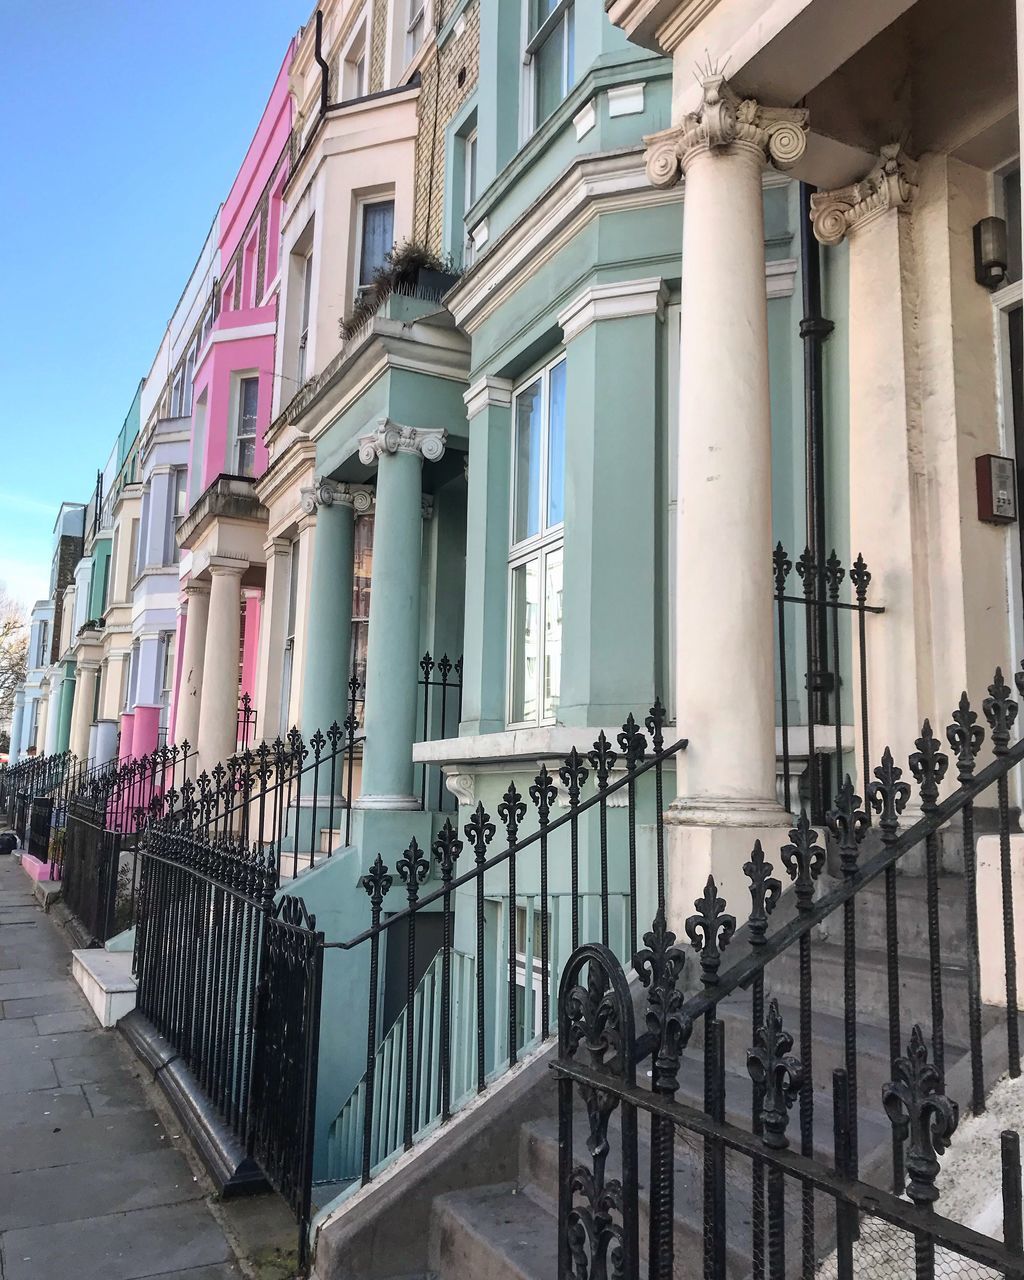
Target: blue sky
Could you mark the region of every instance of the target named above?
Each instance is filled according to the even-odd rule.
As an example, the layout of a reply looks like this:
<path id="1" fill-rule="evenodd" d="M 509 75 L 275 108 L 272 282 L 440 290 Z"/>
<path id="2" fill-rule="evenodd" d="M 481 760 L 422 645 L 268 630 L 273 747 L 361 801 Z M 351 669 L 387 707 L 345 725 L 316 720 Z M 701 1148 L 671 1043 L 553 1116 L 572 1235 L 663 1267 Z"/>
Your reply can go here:
<path id="1" fill-rule="evenodd" d="M 310 14 L 314 0 L 47 0 L 0 0 L 0 46 L 5 52 L 0 88 L 4 165 L 0 211 L 0 582 L 27 605 L 47 591 L 53 522 L 61 500 L 86 501 L 149 363 L 216 211 L 240 163 L 290 39 Z"/>

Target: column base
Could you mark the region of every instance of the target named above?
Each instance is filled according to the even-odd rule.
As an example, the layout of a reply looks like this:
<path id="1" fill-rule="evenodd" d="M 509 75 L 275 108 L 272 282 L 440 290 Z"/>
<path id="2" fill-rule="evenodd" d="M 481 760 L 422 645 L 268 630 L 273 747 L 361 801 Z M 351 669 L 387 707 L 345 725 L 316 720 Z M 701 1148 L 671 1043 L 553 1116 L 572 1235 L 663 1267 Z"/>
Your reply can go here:
<path id="1" fill-rule="evenodd" d="M 353 803 L 353 809 L 380 811 L 421 811 L 422 807 L 419 798 L 411 795 L 369 795 L 363 794 Z"/>
<path id="2" fill-rule="evenodd" d="M 671 802 L 666 815 L 667 821 L 689 826 L 764 827 L 790 827 L 794 818 L 777 800 L 722 797 L 703 797 L 695 798 L 679 797 Z"/>
<path id="3" fill-rule="evenodd" d="M 750 907 L 749 882 L 741 869 L 750 857 L 755 841 L 760 840 L 767 859 L 774 865 L 776 874 L 786 882 L 778 851 L 786 842 L 792 819 L 779 805 L 742 809 L 729 803 L 723 811 L 706 805 L 690 808 L 685 802 L 674 802 L 665 815 L 666 861 L 666 910 L 669 926 L 680 937 L 685 937 L 684 921 L 694 913 L 694 901 L 702 897 L 709 875 L 714 877 L 719 893 L 740 927 L 745 923 Z"/>

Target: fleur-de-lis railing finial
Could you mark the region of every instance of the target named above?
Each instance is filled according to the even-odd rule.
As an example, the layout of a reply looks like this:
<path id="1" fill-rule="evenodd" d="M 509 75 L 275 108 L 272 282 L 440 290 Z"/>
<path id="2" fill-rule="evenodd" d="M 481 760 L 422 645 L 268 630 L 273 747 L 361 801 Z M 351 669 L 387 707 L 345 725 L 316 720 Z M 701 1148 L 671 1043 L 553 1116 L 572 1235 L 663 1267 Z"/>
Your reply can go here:
<path id="1" fill-rule="evenodd" d="M 923 811 L 933 811 L 937 804 L 940 785 L 948 769 L 948 756 L 941 750 L 939 742 L 932 730 L 929 719 L 924 720 L 920 737 L 915 742 L 916 750 L 909 758 L 909 768 L 919 787 Z"/>
<path id="2" fill-rule="evenodd" d="M 767 861 L 761 842 L 756 840 L 750 858 L 742 868 L 750 883 L 752 906 L 748 920 L 749 940 L 752 946 L 764 945 L 769 916 L 779 902 L 782 889 L 781 881 L 773 875 L 773 864 Z"/>
<path id="3" fill-rule="evenodd" d="M 406 884 L 410 905 L 416 902 L 420 885 L 426 881 L 430 868 L 430 863 L 414 837 L 403 855 L 396 863 L 396 870 L 402 882 Z"/>
<path id="4" fill-rule="evenodd" d="M 596 782 L 599 790 L 605 790 L 608 785 L 611 771 L 618 757 L 613 750 L 605 732 L 601 730 L 587 758 L 594 771 Z"/>
<path id="5" fill-rule="evenodd" d="M 973 776 L 977 758 L 984 740 L 984 728 L 978 723 L 978 714 L 972 709 L 968 694 L 965 690 L 946 730 L 947 741 L 957 756 L 958 780 L 963 783 Z"/>
<path id="6" fill-rule="evenodd" d="M 845 570 L 834 548 L 833 547 L 824 567 L 824 577 L 829 601 L 834 603 L 838 601 L 840 588 L 846 575 Z"/>
<path id="7" fill-rule="evenodd" d="M 476 865 L 480 865 L 485 859 L 489 845 L 495 834 L 496 829 L 482 803 L 479 801 L 469 820 L 464 827 L 464 833 L 466 837 L 473 845 Z"/>
<path id="8" fill-rule="evenodd" d="M 794 885 L 798 910 L 805 911 L 811 909 L 815 888 L 815 883 L 825 864 L 825 851 L 817 842 L 817 832 L 812 829 L 806 812 L 802 811 L 794 828 L 789 831 L 790 843 L 780 849 L 781 860 Z"/>
<path id="9" fill-rule="evenodd" d="M 729 944 L 735 933 L 736 921 L 734 916 L 726 912 L 727 902 L 718 895 L 718 889 L 713 876 L 709 876 L 703 895 L 694 901 L 696 913 L 685 920 L 685 930 L 694 950 L 700 953 L 701 979 L 704 986 L 713 986 L 718 980 L 718 972 L 721 962 L 721 951 Z"/>
<path id="10" fill-rule="evenodd" d="M 763 1138 L 766 1148 L 783 1151 L 789 1145 L 786 1133 L 790 1109 L 799 1093 L 803 1075 L 802 1065 L 799 1059 L 792 1055 L 793 1037 L 784 1027 L 777 999 L 770 999 L 765 1023 L 755 1031 L 755 1044 L 747 1053 L 747 1068 L 751 1078 L 763 1091 L 762 1112 Z"/>
<path id="11" fill-rule="evenodd" d="M 557 790 L 553 778 L 546 765 L 542 764 L 529 791 L 530 798 L 537 810 L 539 823 L 543 827 L 548 823 L 551 809 L 555 802 L 557 795 Z"/>
<path id="12" fill-rule="evenodd" d="M 929 1206 L 939 1197 L 934 1183 L 940 1168 L 937 1156 L 946 1150 L 958 1123 L 959 1116 L 957 1104 L 941 1092 L 942 1084 L 938 1067 L 928 1061 L 928 1051 L 920 1025 L 914 1025 L 907 1054 L 893 1063 L 894 1080 L 883 1087 L 883 1104 L 899 1142 L 909 1141 L 906 1159 L 908 1180 L 907 1195 L 918 1206 Z"/>
<path id="13" fill-rule="evenodd" d="M 859 552 L 850 571 L 850 580 L 854 588 L 858 605 L 863 606 L 866 602 L 867 593 L 872 577 L 862 554 Z"/>
<path id="14" fill-rule="evenodd" d="M 998 756 L 1005 754 L 1008 748 L 1010 733 L 1017 714 L 1017 703 L 1012 699 L 1010 687 L 1005 683 L 1001 668 L 996 667 L 993 683 L 988 687 L 988 696 L 983 702 L 983 711 L 990 727 L 993 750 L 993 754 Z"/>
<path id="15" fill-rule="evenodd" d="M 432 847 L 433 854 L 440 868 L 442 884 L 446 885 L 450 883 L 454 877 L 456 864 L 463 847 L 457 833 L 450 820 L 446 819 L 444 824 L 434 841 Z"/>
<path id="16" fill-rule="evenodd" d="M 646 1032 L 638 1042 L 638 1052 L 643 1056 L 649 1051 L 653 1056 L 653 1091 L 671 1095 L 677 1091 L 680 1059 L 692 1032 L 692 1020 L 683 1012 L 684 996 L 678 986 L 685 964 L 685 952 L 675 945 L 677 936 L 667 928 L 664 911 L 659 908 L 651 931 L 643 935 L 644 948 L 633 957 L 633 968 L 648 993 L 646 1013 Z"/>
<path id="17" fill-rule="evenodd" d="M 559 777 L 566 789 L 570 806 L 578 805 L 582 787 L 588 776 L 588 772 L 575 746 L 574 745 L 566 757 L 564 765 L 559 769 Z"/>
<path id="18" fill-rule="evenodd" d="M 502 800 L 497 807 L 498 817 L 506 828 L 507 839 L 510 846 L 516 843 L 519 826 L 526 814 L 526 806 L 521 795 L 518 791 L 514 782 L 510 782 Z"/>
<path id="19" fill-rule="evenodd" d="M 792 562 L 788 556 L 780 540 L 773 551 L 773 574 L 776 597 L 784 594 L 787 579 L 793 567 Z"/>
<path id="20" fill-rule="evenodd" d="M 660 699 L 656 697 L 648 715 L 645 719 L 645 727 L 651 738 L 651 744 L 655 754 L 660 754 L 664 745 L 664 727 L 667 717 L 666 710 Z"/>
<path id="21" fill-rule="evenodd" d="M 389 873 L 388 868 L 383 861 L 382 856 L 378 853 L 369 871 L 361 877 L 360 883 L 370 899 L 371 907 L 376 922 L 384 899 L 391 888 L 393 883 L 393 878 Z"/>
<path id="22" fill-rule="evenodd" d="M 861 808 L 861 797 L 856 794 L 851 776 L 847 774 L 837 794 L 835 806 L 826 817 L 827 825 L 839 847 L 841 869 L 845 876 L 852 875 L 857 869 L 859 847 L 869 826 L 867 813 Z"/>
<path id="23" fill-rule="evenodd" d="M 896 765 L 888 745 L 884 750 L 881 763 L 874 771 L 875 780 L 868 784 L 867 799 L 873 811 L 880 815 L 880 826 L 883 839 L 892 842 L 899 828 L 899 818 L 911 797 L 911 789 L 908 783 L 902 779 L 902 770 Z"/>
<path id="24" fill-rule="evenodd" d="M 617 745 L 622 753 L 628 770 L 632 771 L 644 760 L 647 746 L 647 739 L 641 731 L 632 713 L 629 713 L 617 737 Z"/>
<path id="25" fill-rule="evenodd" d="M 796 563 L 796 571 L 802 582 L 805 597 L 812 598 L 815 592 L 818 567 L 812 550 L 808 544 Z"/>

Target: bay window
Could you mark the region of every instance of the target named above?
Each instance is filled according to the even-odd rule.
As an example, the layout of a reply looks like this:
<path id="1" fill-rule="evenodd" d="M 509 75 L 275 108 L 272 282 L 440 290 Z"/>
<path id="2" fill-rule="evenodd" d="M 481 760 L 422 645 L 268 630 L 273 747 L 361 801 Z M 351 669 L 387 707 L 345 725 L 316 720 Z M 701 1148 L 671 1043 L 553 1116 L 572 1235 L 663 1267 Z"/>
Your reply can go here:
<path id="1" fill-rule="evenodd" d="M 515 395 L 513 413 L 513 492 L 511 545 L 509 560 L 510 589 L 509 682 L 509 725 L 547 724 L 554 722 L 559 704 L 562 637 L 562 610 L 566 364 L 563 356 L 532 377 Z"/>
<path id="2" fill-rule="evenodd" d="M 567 95 L 575 80 L 574 49 L 574 0 L 525 0 L 528 6 L 527 41 L 526 52 L 531 72 L 532 127 L 536 128 L 545 121 Z"/>

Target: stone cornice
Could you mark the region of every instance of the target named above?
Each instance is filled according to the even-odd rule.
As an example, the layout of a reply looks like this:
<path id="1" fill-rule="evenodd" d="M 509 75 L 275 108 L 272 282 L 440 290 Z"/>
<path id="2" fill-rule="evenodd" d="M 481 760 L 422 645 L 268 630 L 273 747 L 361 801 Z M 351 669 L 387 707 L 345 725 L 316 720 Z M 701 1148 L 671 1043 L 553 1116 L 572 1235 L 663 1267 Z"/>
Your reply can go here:
<path id="1" fill-rule="evenodd" d="M 387 418 L 380 418 L 373 433 L 360 438 L 359 445 L 359 460 L 369 467 L 385 454 L 392 455 L 401 452 L 416 454 L 431 462 L 439 461 L 444 455 L 448 432 L 441 428 L 418 429 L 397 424 Z"/>
<path id="2" fill-rule="evenodd" d="M 792 167 L 805 152 L 809 114 L 805 109 L 764 107 L 754 99 L 742 99 L 720 74 L 712 74 L 702 78 L 702 103 L 698 111 L 687 114 L 680 124 L 646 137 L 645 165 L 649 180 L 655 187 L 672 187 L 679 181 L 692 157 L 706 151 L 725 151 L 747 146 L 760 153 L 766 161 L 783 170 Z"/>
<path id="3" fill-rule="evenodd" d="M 300 491 L 303 510 L 310 514 L 315 513 L 321 505 L 329 507 L 334 505 L 351 507 L 355 514 L 366 514 L 372 510 L 374 505 L 374 490 L 368 486 L 360 486 L 341 483 L 325 477 L 316 477 L 313 486 L 303 487 Z"/>
<path id="4" fill-rule="evenodd" d="M 569 342 L 596 321 L 645 315 L 654 315 L 659 319 L 663 318 L 668 297 L 668 288 L 660 277 L 592 286 L 584 289 L 556 318 L 563 331 L 564 342 Z"/>
<path id="5" fill-rule="evenodd" d="M 669 53 L 708 16 L 720 0 L 605 0 L 605 7 L 611 22 L 625 32 L 632 43 L 661 52 Z"/>
<path id="6" fill-rule="evenodd" d="M 836 246 L 853 232 L 890 210 L 904 212 L 909 210 L 917 190 L 915 163 L 904 153 L 899 143 L 882 146 L 877 164 L 865 178 L 844 188 L 816 193 L 811 198 L 811 218 L 815 236 L 823 245 Z"/>
<path id="7" fill-rule="evenodd" d="M 485 409 L 494 406 L 507 408 L 511 406 L 513 385 L 512 380 L 485 375 L 472 384 L 464 394 L 463 398 L 467 408 L 467 417 L 471 420 Z"/>

